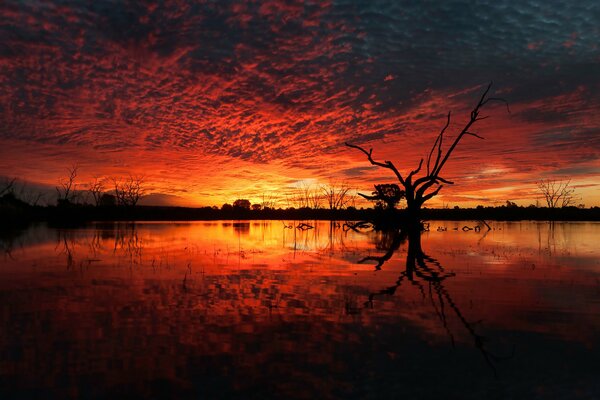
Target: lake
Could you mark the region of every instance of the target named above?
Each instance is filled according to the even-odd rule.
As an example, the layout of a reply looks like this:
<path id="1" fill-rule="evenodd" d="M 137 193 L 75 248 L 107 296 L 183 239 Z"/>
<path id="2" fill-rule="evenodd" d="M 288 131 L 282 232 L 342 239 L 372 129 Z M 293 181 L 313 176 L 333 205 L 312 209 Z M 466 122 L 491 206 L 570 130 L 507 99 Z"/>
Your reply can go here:
<path id="1" fill-rule="evenodd" d="M 22 232 L 0 235 L 0 392 L 2 398 L 326 398 L 527 398 L 600 398 L 600 223 L 490 222 L 491 230 L 472 221 L 432 221 L 419 240 L 396 233 L 350 228 L 342 222 L 308 221 L 298 229 L 300 221 L 220 221 L 180 223 L 97 223 L 74 230 L 35 225 Z"/>

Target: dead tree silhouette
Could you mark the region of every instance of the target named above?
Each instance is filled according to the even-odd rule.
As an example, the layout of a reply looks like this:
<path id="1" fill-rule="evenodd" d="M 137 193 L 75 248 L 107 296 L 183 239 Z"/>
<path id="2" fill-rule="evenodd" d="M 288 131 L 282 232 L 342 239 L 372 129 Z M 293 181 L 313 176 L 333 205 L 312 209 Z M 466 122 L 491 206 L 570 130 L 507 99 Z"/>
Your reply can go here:
<path id="1" fill-rule="evenodd" d="M 537 182 L 538 189 L 543 196 L 548 208 L 568 207 L 575 205 L 575 189 L 571 187 L 571 180 L 555 180 L 548 179 Z"/>
<path id="2" fill-rule="evenodd" d="M 459 143 L 466 136 L 472 136 L 482 140 L 484 138 L 471 130 L 475 123 L 488 118 L 490 116 L 480 116 L 481 109 L 491 102 L 501 102 L 505 104 L 509 113 L 508 103 L 502 98 L 488 96 L 493 83 L 489 83 L 478 102 L 472 110 L 468 121 L 463 127 L 448 149 L 444 151 L 442 147 L 445 134 L 450 125 L 451 119 L 451 112 L 447 114 L 446 122 L 433 144 L 426 161 L 422 158 L 417 167 L 404 176 L 392 161 L 376 161 L 373 157 L 373 148 L 367 149 L 351 143 L 345 143 L 348 147 L 356 149 L 365 154 L 372 165 L 391 170 L 395 175 L 404 190 L 407 204 L 409 223 L 418 223 L 420 219 L 420 211 L 423 204 L 438 194 L 445 184 L 453 184 L 453 182 L 442 177 L 441 173 L 448 160 Z M 425 161 L 426 175 L 417 178 Z"/>
<path id="3" fill-rule="evenodd" d="M 0 198 L 6 195 L 13 194 L 14 194 L 14 190 L 15 186 L 16 178 L 11 178 L 13 179 L 6 179 L 2 182 L 0 184 Z"/>
<path id="4" fill-rule="evenodd" d="M 114 190 L 117 202 L 118 205 L 128 207 L 135 207 L 140 199 L 144 196 L 145 192 L 144 183 L 144 177 L 140 176 L 130 176 L 123 181 L 113 179 Z"/>
<path id="5" fill-rule="evenodd" d="M 71 204 L 75 202 L 76 196 L 76 189 L 77 185 L 75 182 L 77 175 L 79 166 L 75 165 L 68 169 L 69 175 L 65 180 L 61 178 L 59 182 L 60 186 L 55 187 L 57 194 L 57 204 L 60 206 L 66 206 Z"/>

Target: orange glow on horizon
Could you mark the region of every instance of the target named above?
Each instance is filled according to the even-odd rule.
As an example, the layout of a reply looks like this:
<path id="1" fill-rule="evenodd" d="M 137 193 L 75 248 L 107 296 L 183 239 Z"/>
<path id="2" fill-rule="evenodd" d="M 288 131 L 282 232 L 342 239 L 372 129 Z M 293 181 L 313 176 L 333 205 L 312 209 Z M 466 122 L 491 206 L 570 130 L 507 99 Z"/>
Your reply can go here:
<path id="1" fill-rule="evenodd" d="M 536 182 L 542 179 L 570 179 L 585 206 L 600 206 L 600 125 L 595 68 L 598 53 L 588 48 L 588 38 L 568 32 L 554 32 L 544 25 L 525 44 L 496 38 L 504 51 L 495 53 L 488 42 L 476 42 L 466 31 L 443 32 L 445 24 L 432 24 L 434 42 L 422 37 L 409 15 L 427 15 L 435 21 L 435 10 L 405 10 L 407 16 L 388 13 L 395 23 L 389 30 L 372 30 L 372 26 L 386 26 L 377 13 L 365 12 L 363 22 L 338 11 L 335 3 L 300 3 L 292 5 L 277 1 L 259 6 L 246 2 L 205 4 L 196 9 L 180 3 L 130 8 L 125 3 L 111 11 L 75 3 L 70 6 L 7 3 L 0 11 L 6 23 L 0 30 L 6 36 L 7 50 L 0 53 L 0 177 L 13 177 L 52 190 L 69 166 L 79 165 L 78 185 L 83 189 L 96 177 L 107 180 L 132 174 L 146 177 L 147 204 L 199 206 L 226 204 L 243 197 L 257 203 L 264 195 L 276 197 L 281 207 L 285 207 L 297 181 L 312 181 L 317 185 L 341 180 L 358 191 L 369 193 L 375 183 L 394 183 L 394 177 L 386 171 L 371 167 L 363 155 L 344 146 L 344 141 L 372 147 L 376 159 L 391 160 L 405 173 L 416 167 L 420 158 L 426 156 L 448 113 L 452 111 L 451 131 L 456 134 L 490 78 L 496 77 L 495 95 L 507 98 L 512 111 L 510 115 L 502 105 L 492 104 L 483 111 L 491 118 L 477 123 L 476 132 L 487 139 L 466 138 L 454 152 L 442 175 L 455 182 L 426 205 L 433 207 L 450 206 L 500 205 L 509 200 L 521 205 L 536 204 Z M 464 49 L 446 41 L 457 34 L 487 55 L 484 59 L 462 58 Z M 520 58 L 507 66 L 504 45 Z M 123 27 L 120 15 L 137 15 L 131 26 Z M 429 57 L 407 57 L 406 47 L 424 52 Z M 530 12 L 515 5 L 515 15 Z M 461 22 L 449 26 L 466 26 Z"/>

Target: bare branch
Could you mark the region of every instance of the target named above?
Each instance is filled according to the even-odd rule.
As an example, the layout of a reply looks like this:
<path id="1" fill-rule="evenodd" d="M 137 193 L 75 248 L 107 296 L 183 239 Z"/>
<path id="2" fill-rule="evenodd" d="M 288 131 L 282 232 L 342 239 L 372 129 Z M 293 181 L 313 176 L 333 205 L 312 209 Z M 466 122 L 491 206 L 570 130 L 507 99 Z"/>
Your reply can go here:
<path id="1" fill-rule="evenodd" d="M 55 187 L 58 195 L 58 204 L 69 204 L 74 202 L 76 196 L 75 195 L 76 184 L 75 182 L 77 175 L 78 169 L 78 165 L 74 165 L 68 169 L 69 175 L 66 179 L 62 179 L 58 182 L 60 186 Z"/>
<path id="2" fill-rule="evenodd" d="M 442 151 L 441 148 L 444 134 L 447 128 L 449 127 L 451 119 L 451 112 L 448 112 L 447 116 L 447 120 L 445 125 L 440 132 L 433 145 L 428 157 L 427 166 L 427 175 L 431 174 L 430 173 L 430 162 L 433 152 L 437 144 L 437 153 L 436 158 L 433 169 L 435 170 L 439 163 Z"/>
<path id="3" fill-rule="evenodd" d="M 100 200 L 105 189 L 104 184 L 96 177 L 93 182 L 89 185 L 89 191 L 93 198 L 96 206 L 100 205 Z"/>
<path id="4" fill-rule="evenodd" d="M 14 191 L 14 187 L 16 180 L 16 178 L 12 178 L 11 180 L 6 179 L 2 184 L 0 188 L 0 197 L 13 192 Z"/>
<path id="5" fill-rule="evenodd" d="M 557 180 L 545 179 L 547 180 L 542 180 L 537 183 L 539 190 L 543 196 L 547 204 L 548 208 L 567 207 L 574 205 L 576 200 L 575 195 L 575 190 L 570 185 L 570 180 Z"/>
<path id="6" fill-rule="evenodd" d="M 507 111 L 510 115 L 511 112 L 509 107 L 509 103 L 503 98 L 494 97 L 490 97 L 482 103 L 482 106 L 486 105 L 489 102 L 495 101 L 504 103 L 507 109 Z"/>
<path id="7" fill-rule="evenodd" d="M 132 176 L 130 175 L 127 180 L 122 182 L 119 180 L 113 178 L 114 190 L 118 205 L 130 207 L 135 207 L 142 196 L 144 195 L 144 187 L 143 189 L 144 178 L 140 176 Z"/>
<path id="8" fill-rule="evenodd" d="M 412 177 L 420 171 L 423 163 L 423 159 L 421 159 L 418 166 L 415 170 L 411 171 L 407 177 L 406 181 L 409 182 L 413 181 L 412 180 Z"/>
<path id="9" fill-rule="evenodd" d="M 372 157 L 372 149 L 368 152 L 360 146 L 354 145 L 347 142 L 344 144 L 349 147 L 357 149 L 364 153 L 367 157 L 370 163 L 377 166 L 390 169 L 392 170 L 400 182 L 400 183 L 404 185 L 404 179 L 400 173 L 391 161 L 386 161 L 383 163 L 375 161 Z"/>
<path id="10" fill-rule="evenodd" d="M 465 132 L 466 135 L 468 135 L 476 137 L 483 140 L 484 138 L 485 140 L 485 138 L 475 133 L 471 132 Z"/>

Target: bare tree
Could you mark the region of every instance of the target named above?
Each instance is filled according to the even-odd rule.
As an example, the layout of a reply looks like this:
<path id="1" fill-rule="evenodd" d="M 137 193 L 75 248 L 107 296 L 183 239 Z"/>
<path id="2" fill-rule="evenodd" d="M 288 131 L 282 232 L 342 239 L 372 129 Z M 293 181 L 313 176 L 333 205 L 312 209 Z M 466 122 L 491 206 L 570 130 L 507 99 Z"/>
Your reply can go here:
<path id="1" fill-rule="evenodd" d="M 271 193 L 267 194 L 263 193 L 260 205 L 263 210 L 270 209 L 274 209 L 276 205 L 277 202 L 275 196 Z"/>
<path id="2" fill-rule="evenodd" d="M 556 180 L 546 179 L 538 182 L 537 185 L 547 204 L 548 208 L 552 208 L 574 206 L 576 202 L 575 190 L 570 185 L 570 180 Z"/>
<path id="3" fill-rule="evenodd" d="M 14 194 L 14 193 L 16 178 L 8 179 L 10 178 L 4 178 L 2 182 L 0 182 L 0 197 L 2 197 L 9 194 Z"/>
<path id="4" fill-rule="evenodd" d="M 67 205 L 73 203 L 75 199 L 75 194 L 76 186 L 75 180 L 77 176 L 78 166 L 75 165 L 68 169 L 69 174 L 67 178 L 59 180 L 59 186 L 55 187 L 58 195 L 57 201 L 59 205 Z"/>
<path id="5" fill-rule="evenodd" d="M 321 186 L 321 191 L 325 200 L 326 204 L 330 210 L 334 210 L 341 209 L 347 206 L 351 202 L 352 198 L 349 192 L 350 192 L 351 188 L 344 182 L 339 183 L 331 182 L 329 184 Z"/>
<path id="6" fill-rule="evenodd" d="M 444 151 L 442 147 L 445 133 L 451 123 L 451 112 L 448 113 L 446 122 L 433 144 L 426 161 L 426 173 L 421 177 L 417 177 L 423 166 L 425 159 L 421 159 L 416 169 L 410 171 L 407 175 L 403 175 L 392 162 L 386 160 L 382 162 L 374 160 L 372 156 L 373 149 L 367 150 L 357 145 L 346 142 L 346 146 L 357 149 L 366 155 L 369 162 L 373 165 L 391 170 L 395 175 L 404 190 L 407 203 L 407 210 L 411 222 L 418 222 L 422 205 L 438 194 L 445 184 L 454 184 L 440 175 L 442 170 L 456 147 L 465 136 L 472 136 L 480 139 L 484 138 L 471 130 L 475 123 L 489 117 L 479 115 L 482 107 L 491 102 L 504 102 L 508 110 L 508 104 L 503 98 L 487 97 L 493 83 L 489 83 L 477 104 L 471 111 L 469 120 L 460 131 L 448 149 Z"/>
<path id="7" fill-rule="evenodd" d="M 318 189 L 315 189 L 309 182 L 301 181 L 298 186 L 295 197 L 293 200 L 297 208 L 309 208 L 316 209 L 321 208 L 322 197 Z"/>
<path id="8" fill-rule="evenodd" d="M 115 194 L 117 200 L 117 204 L 121 206 L 132 207 L 136 206 L 139 200 L 144 194 L 143 182 L 144 182 L 143 177 L 130 175 L 126 180 L 122 181 L 115 179 L 113 179 Z"/>
<path id="9" fill-rule="evenodd" d="M 89 184 L 89 192 L 93 198 L 96 206 L 100 204 L 101 197 L 105 190 L 104 184 L 96 177 L 95 177 L 93 182 Z"/>
<path id="10" fill-rule="evenodd" d="M 43 192 L 32 187 L 28 187 L 23 185 L 19 193 L 19 198 L 26 203 L 32 206 L 36 206 L 40 204 L 40 202 L 44 199 L 45 195 Z"/>

